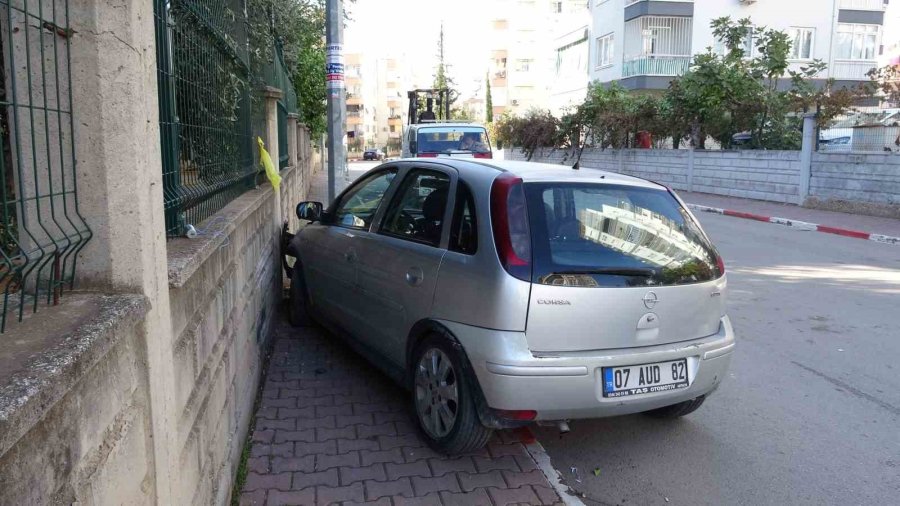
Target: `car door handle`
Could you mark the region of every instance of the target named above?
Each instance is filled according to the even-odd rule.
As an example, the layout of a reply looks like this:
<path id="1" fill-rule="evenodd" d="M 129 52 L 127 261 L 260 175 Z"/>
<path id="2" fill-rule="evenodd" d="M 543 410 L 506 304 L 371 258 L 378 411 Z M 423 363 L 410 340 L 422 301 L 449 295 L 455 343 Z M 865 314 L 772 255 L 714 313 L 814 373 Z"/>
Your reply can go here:
<path id="1" fill-rule="evenodd" d="M 412 267 L 406 272 L 405 277 L 406 283 L 412 286 L 416 286 L 420 285 L 423 281 L 424 277 L 424 273 L 420 268 L 416 267 Z"/>

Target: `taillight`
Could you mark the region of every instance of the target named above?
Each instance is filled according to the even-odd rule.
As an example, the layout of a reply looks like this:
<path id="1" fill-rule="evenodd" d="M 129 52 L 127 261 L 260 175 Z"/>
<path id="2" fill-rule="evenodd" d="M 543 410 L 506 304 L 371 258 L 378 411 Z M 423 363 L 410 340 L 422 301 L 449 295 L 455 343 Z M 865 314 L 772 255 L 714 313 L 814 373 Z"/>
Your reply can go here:
<path id="1" fill-rule="evenodd" d="M 420 153 L 416 156 L 421 157 L 437 157 L 437 154 L 435 153 Z"/>
<path id="2" fill-rule="evenodd" d="M 717 264 L 718 272 L 720 277 L 725 274 L 725 266 L 724 261 L 721 255 L 717 254 Z"/>
<path id="3" fill-rule="evenodd" d="M 474 153 L 474 158 L 487 159 L 492 159 L 492 155 L 491 151 L 486 153 Z"/>
<path id="4" fill-rule="evenodd" d="M 524 190 L 522 179 L 508 173 L 503 173 L 494 180 L 491 190 L 491 216 L 494 238 L 499 260 L 507 272 L 518 279 L 529 281 L 531 277 L 531 241 Z"/>

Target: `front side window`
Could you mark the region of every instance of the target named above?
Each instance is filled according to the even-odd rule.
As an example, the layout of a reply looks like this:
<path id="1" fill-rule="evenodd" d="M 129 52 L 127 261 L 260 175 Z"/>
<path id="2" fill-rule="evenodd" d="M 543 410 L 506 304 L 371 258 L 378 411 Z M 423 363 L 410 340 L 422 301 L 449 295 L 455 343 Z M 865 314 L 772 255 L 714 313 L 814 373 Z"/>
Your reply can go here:
<path id="1" fill-rule="evenodd" d="M 543 284 L 570 286 L 615 287 L 680 285 L 709 281 L 720 276 L 717 265 L 717 254 L 695 222 L 668 191 L 624 186 L 576 183 L 527 183 L 525 187 L 534 257 L 533 272 L 534 281 Z"/>
<path id="2" fill-rule="evenodd" d="M 608 66 L 613 64 L 614 46 L 614 34 L 609 34 L 597 39 L 597 66 L 600 67 Z"/>
<path id="3" fill-rule="evenodd" d="M 368 229 L 380 203 L 393 180 L 396 175 L 397 169 L 391 168 L 371 175 L 356 184 L 342 196 L 340 203 L 336 206 L 334 214 L 334 224 L 342 227 L 360 229 Z"/>
<path id="4" fill-rule="evenodd" d="M 436 246 L 440 243 L 451 178 L 446 173 L 430 170 L 416 169 L 410 172 L 403 181 L 385 214 L 381 232 L 395 237 Z"/>
<path id="5" fill-rule="evenodd" d="M 880 27 L 876 25 L 855 24 L 839 23 L 837 33 L 837 56 L 839 59 L 852 60 L 872 60 L 876 58 Z"/>

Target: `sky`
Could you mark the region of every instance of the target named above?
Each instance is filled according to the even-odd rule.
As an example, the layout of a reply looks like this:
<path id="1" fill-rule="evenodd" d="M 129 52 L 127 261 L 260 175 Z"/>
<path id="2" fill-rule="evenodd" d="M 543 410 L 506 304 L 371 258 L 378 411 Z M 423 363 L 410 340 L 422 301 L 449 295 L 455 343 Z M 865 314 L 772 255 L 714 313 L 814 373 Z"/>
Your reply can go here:
<path id="1" fill-rule="evenodd" d="M 344 1 L 352 19 L 345 28 L 345 53 L 364 52 L 367 56 L 390 57 L 413 63 L 428 80 L 417 85 L 429 85 L 437 65 L 438 34 L 443 21 L 445 36 L 445 59 L 449 66 L 449 73 L 464 96 L 470 96 L 483 81 L 488 68 L 489 49 L 485 34 L 489 33 L 490 22 L 494 17 L 490 12 L 504 2 L 496 0 L 357 0 L 353 3 Z M 886 13 L 883 40 L 885 50 L 900 42 L 900 0 L 891 1 Z"/>
<path id="2" fill-rule="evenodd" d="M 438 42 L 441 22 L 444 22 L 445 48 L 445 60 L 449 67 L 449 74 L 455 81 L 463 95 L 469 95 L 484 78 L 487 71 L 489 50 L 483 36 L 488 30 L 491 16 L 485 14 L 484 5 L 493 0 L 358 0 L 354 3 L 344 2 L 345 8 L 349 8 L 351 19 L 344 31 L 345 53 L 363 52 L 368 56 L 397 58 L 408 63 L 413 62 L 427 78 L 426 83 L 415 83 L 421 86 L 430 85 L 438 62 Z"/>

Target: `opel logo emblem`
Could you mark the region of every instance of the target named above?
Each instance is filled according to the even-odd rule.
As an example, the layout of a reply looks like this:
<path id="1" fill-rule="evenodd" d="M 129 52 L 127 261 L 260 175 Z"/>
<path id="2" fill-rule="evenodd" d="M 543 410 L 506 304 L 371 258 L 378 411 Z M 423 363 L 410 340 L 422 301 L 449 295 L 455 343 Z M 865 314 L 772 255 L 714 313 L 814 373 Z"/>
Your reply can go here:
<path id="1" fill-rule="evenodd" d="M 644 304 L 647 309 L 653 309 L 655 305 L 656 305 L 658 301 L 658 297 L 654 292 L 650 291 L 642 299 Z"/>

